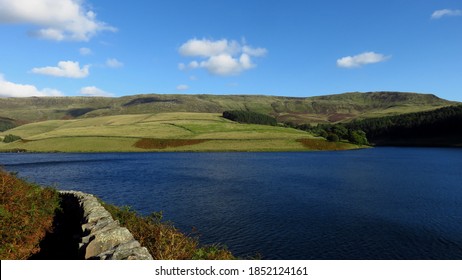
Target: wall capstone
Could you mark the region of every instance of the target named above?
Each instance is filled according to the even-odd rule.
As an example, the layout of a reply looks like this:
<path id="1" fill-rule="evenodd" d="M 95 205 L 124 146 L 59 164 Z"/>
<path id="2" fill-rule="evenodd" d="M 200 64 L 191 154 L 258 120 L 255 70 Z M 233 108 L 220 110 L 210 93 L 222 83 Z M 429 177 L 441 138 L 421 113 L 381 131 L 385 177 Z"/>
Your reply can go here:
<path id="1" fill-rule="evenodd" d="M 79 247 L 85 259 L 116 260 L 151 260 L 153 259 L 146 248 L 141 246 L 139 242 L 135 240 L 133 236 L 128 229 L 119 225 L 119 221 L 115 221 L 110 214 L 98 201 L 95 196 L 78 191 L 60 191 L 61 195 L 69 195 L 73 196 L 79 201 L 79 205 L 83 212 L 82 230 L 83 234 Z"/>

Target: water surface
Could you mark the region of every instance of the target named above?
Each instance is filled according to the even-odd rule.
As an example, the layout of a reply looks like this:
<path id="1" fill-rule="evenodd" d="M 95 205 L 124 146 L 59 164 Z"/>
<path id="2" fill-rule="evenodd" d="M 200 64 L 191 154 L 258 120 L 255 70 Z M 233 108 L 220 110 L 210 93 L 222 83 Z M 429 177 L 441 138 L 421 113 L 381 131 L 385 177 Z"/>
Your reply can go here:
<path id="1" fill-rule="evenodd" d="M 261 254 L 264 259 L 462 259 L 462 149 L 414 148 L 375 148 L 365 150 L 333 152 L 249 153 L 110 153 L 88 154 L 0 154 L 0 162 L 8 171 L 18 171 L 20 176 L 41 184 L 93 193 L 105 201 L 119 205 L 130 205 L 140 213 L 148 214 L 154 211 L 163 211 L 165 219 L 173 221 L 176 226 L 187 232 L 196 227 L 203 243 L 224 243 L 238 256 Z"/>

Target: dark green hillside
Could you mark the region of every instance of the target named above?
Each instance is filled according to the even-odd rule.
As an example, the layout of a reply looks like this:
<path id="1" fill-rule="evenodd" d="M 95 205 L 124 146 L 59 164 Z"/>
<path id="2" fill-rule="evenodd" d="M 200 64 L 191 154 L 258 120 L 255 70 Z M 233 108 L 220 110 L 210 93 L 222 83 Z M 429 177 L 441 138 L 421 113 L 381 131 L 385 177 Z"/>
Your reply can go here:
<path id="1" fill-rule="evenodd" d="M 235 110 L 231 110 L 233 111 L 227 111 L 223 112 L 223 117 L 230 120 L 242 123 L 257 124 L 276 126 L 278 121 L 274 118 L 270 116 L 264 114 L 252 112 L 251 111 Z"/>
<path id="2" fill-rule="evenodd" d="M 431 111 L 406 114 L 395 116 L 368 119 L 354 121 L 346 125 L 351 129 L 359 129 L 365 132 L 369 140 L 378 145 L 391 145 L 434 146 L 462 146 L 462 106 L 450 106 Z"/>
<path id="3" fill-rule="evenodd" d="M 377 117 L 432 110 L 438 108 L 457 104 L 458 103 L 444 100 L 430 94 L 404 93 L 400 92 L 374 92 L 362 93 L 357 92 L 341 94 L 303 98 L 269 96 L 259 95 L 184 95 L 164 94 L 152 94 L 128 96 L 117 98 L 93 97 L 41 97 L 19 98 L 0 98 L 0 112 L 2 117 L 17 121 L 22 123 L 49 120 L 82 118 L 128 114 L 136 114 L 176 112 L 222 113 L 224 111 L 237 110 L 250 111 L 273 116 L 280 122 L 307 123 L 332 123 L 360 118 Z"/>
<path id="4" fill-rule="evenodd" d="M 4 118 L 0 117 L 0 132 L 2 132 L 10 129 L 15 127 L 16 125 L 15 121 L 11 119 L 7 118 Z"/>

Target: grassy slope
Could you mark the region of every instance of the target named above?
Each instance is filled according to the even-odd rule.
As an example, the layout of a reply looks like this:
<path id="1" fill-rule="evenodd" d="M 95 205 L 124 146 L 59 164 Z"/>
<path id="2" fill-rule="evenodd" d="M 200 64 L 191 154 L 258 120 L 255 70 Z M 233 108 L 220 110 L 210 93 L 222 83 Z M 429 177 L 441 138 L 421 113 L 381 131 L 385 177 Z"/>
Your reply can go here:
<path id="1" fill-rule="evenodd" d="M 350 93 L 304 98 L 299 98 L 255 95 L 188 95 L 154 94 L 128 96 L 117 98 L 87 97 L 0 98 L 0 117 L 10 118 L 20 122 L 30 122 L 42 120 L 63 119 L 71 119 L 81 117 L 87 117 L 168 112 L 187 112 L 220 113 L 225 110 L 236 109 L 253 111 L 273 115 L 280 121 L 307 122 L 311 123 L 345 121 L 354 118 L 374 117 L 435 109 L 441 107 L 455 104 L 455 102 L 446 101 L 430 94 L 425 94 L 390 92 L 371 92 L 369 93 Z"/>
<path id="2" fill-rule="evenodd" d="M 137 141 L 144 138 L 163 139 L 197 139 L 208 140 L 198 144 L 175 147 L 169 147 L 165 149 L 156 149 L 164 151 L 282 151 L 317 150 L 324 146 L 317 145 L 312 147 L 304 145 L 296 140 L 303 139 L 314 139 L 314 141 L 324 143 L 324 139 L 317 139 L 310 134 L 302 131 L 288 128 L 236 123 L 220 117 L 220 114 L 206 113 L 162 113 L 156 114 L 121 115 L 69 120 L 54 120 L 28 124 L 3 132 L 0 136 L 10 134 L 21 136 L 24 140 L 8 144 L 0 143 L 0 150 L 24 149 L 28 151 L 47 152 L 51 151 L 74 152 L 92 152 L 147 151 L 133 146 Z M 344 149 L 357 148 L 357 146 L 346 144 L 341 144 Z"/>

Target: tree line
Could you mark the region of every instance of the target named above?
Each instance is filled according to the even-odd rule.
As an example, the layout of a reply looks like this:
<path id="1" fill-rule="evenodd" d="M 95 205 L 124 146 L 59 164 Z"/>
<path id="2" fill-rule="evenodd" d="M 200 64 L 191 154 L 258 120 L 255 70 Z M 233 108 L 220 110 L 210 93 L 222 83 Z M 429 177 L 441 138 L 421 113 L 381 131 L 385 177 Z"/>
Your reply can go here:
<path id="1" fill-rule="evenodd" d="M 255 124 L 268 125 L 275 126 L 277 125 L 277 121 L 275 118 L 268 115 L 263 114 L 250 111 L 238 110 L 233 110 L 229 111 L 224 111 L 223 113 L 223 117 L 227 119 L 241 123 Z"/>
<path id="2" fill-rule="evenodd" d="M 338 123 L 336 124 L 319 124 L 315 126 L 308 124 L 295 124 L 291 122 L 284 123 L 285 126 L 305 131 L 310 132 L 318 136 L 322 137 L 331 142 L 347 141 L 354 144 L 363 145 L 368 145 L 369 143 L 365 132 L 360 129 L 347 127 L 345 124 Z"/>
<path id="3" fill-rule="evenodd" d="M 400 139 L 434 138 L 437 137 L 441 138 L 450 137 L 462 137 L 462 106 L 450 106 L 431 111 L 412 113 L 400 115 L 352 121 L 351 123 L 346 124 L 346 128 L 361 130 L 365 132 L 369 140 L 374 141 Z"/>

